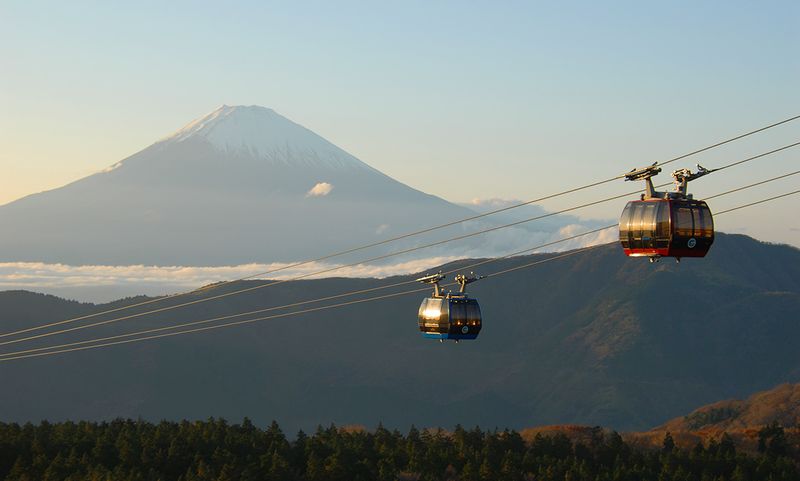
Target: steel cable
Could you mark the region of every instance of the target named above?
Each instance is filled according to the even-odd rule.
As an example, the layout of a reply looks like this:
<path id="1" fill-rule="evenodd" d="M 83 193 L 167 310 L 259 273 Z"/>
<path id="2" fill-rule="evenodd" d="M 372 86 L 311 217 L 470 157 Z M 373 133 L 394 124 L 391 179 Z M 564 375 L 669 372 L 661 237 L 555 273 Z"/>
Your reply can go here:
<path id="1" fill-rule="evenodd" d="M 103 315 L 130 309 L 202 292 L 229 284 L 246 280 L 325 260 L 397 241 L 492 215 L 593 187 L 621 179 L 623 175 L 600 181 L 594 182 L 546 196 L 497 209 L 465 218 L 426 228 L 376 242 L 294 263 L 274 269 L 230 280 L 207 285 L 196 289 L 144 301 L 98 312 L 6 333 L 0 333 L 0 338 L 13 336 L 25 333 L 74 322 Z M 735 136 L 716 143 L 664 161 L 659 165 L 665 165 L 730 143 L 796 120 L 800 118 L 800 114 Z"/>
<path id="2" fill-rule="evenodd" d="M 216 318 L 132 333 L 61 345 L 0 354 L 0 362 L 72 352 L 160 338 L 246 324 L 266 320 L 336 308 L 425 291 L 430 289 L 428 287 L 384 295 L 285 313 L 173 332 L 120 341 L 108 342 L 79 347 L 70 347 L 89 343 L 93 343 L 173 329 L 212 322 L 222 319 L 247 315 L 265 310 Z M 486 275 L 485 277 L 493 277 L 566 257 L 611 244 L 610 243 L 586 247 L 544 259 L 509 268 Z M 800 193 L 800 189 L 790 192 L 749 203 L 718 212 L 717 216 Z M 305 302 L 306 303 L 315 302 L 393 287 L 410 283 L 416 281 L 407 281 L 401 283 L 342 294 Z M 708 197 L 714 198 L 787 177 L 792 173 L 770 179 Z M 542 247 L 538 246 L 501 257 L 489 259 L 457 270 L 462 270 L 507 258 Z M 611 225 L 559 240 L 552 243 L 561 242 L 592 233 L 616 227 L 617 223 Z M 295 303 L 266 310 L 292 307 L 304 303 Z M 49 352 L 38 352 L 46 349 Z"/>

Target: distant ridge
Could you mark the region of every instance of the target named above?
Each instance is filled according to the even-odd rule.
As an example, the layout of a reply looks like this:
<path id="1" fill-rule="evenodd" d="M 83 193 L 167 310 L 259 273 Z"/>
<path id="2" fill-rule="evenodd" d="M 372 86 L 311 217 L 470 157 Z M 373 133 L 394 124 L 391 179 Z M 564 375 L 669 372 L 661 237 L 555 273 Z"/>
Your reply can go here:
<path id="1" fill-rule="evenodd" d="M 800 427 L 800 384 L 792 384 L 786 383 L 769 390 L 756 393 L 744 400 L 727 400 L 718 402 L 701 407 L 685 416 L 676 418 L 654 429 L 656 431 L 682 432 L 687 431 L 721 432 L 757 428 L 776 422 L 785 427 Z"/>
<path id="2" fill-rule="evenodd" d="M 724 437 L 732 441 L 738 449 L 753 453 L 758 452 L 761 433 L 776 424 L 785 434 L 786 438 L 791 445 L 800 445 L 800 384 L 785 383 L 768 390 L 758 392 L 743 400 L 724 400 L 703 406 L 684 416 L 677 417 L 647 432 L 631 432 L 625 434 L 626 441 L 634 445 L 655 448 L 660 448 L 668 433 L 677 446 L 683 449 L 691 449 L 699 443 L 719 443 Z"/>
<path id="3" fill-rule="evenodd" d="M 711 442 L 719 442 L 723 436 L 728 436 L 739 449 L 754 452 L 758 450 L 759 432 L 766 427 L 775 424 L 784 429 L 791 442 L 800 442 L 800 384 L 785 383 L 768 390 L 756 393 L 744 400 L 725 400 L 706 405 L 696 409 L 687 415 L 678 417 L 648 431 L 623 433 L 625 440 L 633 445 L 648 448 L 660 448 L 668 433 L 679 448 L 690 449 L 700 442 L 707 445 Z M 564 435 L 572 441 L 588 444 L 599 433 L 608 433 L 613 427 L 577 425 L 553 425 L 527 428 L 520 431 L 523 438 L 531 442 L 537 435 L 547 436 L 558 434 Z"/>

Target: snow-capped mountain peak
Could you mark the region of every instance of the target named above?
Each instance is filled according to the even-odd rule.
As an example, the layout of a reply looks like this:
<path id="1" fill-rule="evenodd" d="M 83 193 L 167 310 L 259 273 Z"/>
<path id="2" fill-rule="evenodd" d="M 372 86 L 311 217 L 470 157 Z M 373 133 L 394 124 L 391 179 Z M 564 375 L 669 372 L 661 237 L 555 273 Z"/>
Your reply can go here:
<path id="1" fill-rule="evenodd" d="M 212 112 L 191 122 L 170 136 L 165 138 L 161 142 L 181 142 L 200 139 L 209 142 L 214 148 L 223 153 L 248 155 L 267 160 L 277 164 L 335 168 L 370 168 L 365 164 L 313 132 L 289 120 L 271 109 L 259 106 L 233 106 L 223 105 Z"/>
<path id="2" fill-rule="evenodd" d="M 422 193 L 379 172 L 309 130 L 266 108 L 223 106 L 174 133 L 100 172 L 47 192 L 32 195 L 0 207 L 0 225 L 4 226 L 0 242 L 0 262 L 31 261 L 79 265 L 168 265 L 213 266 L 290 261 L 311 258 L 364 243 L 378 236 L 413 230 L 432 219 L 450 219 L 470 216 L 472 212 L 433 196 Z"/>

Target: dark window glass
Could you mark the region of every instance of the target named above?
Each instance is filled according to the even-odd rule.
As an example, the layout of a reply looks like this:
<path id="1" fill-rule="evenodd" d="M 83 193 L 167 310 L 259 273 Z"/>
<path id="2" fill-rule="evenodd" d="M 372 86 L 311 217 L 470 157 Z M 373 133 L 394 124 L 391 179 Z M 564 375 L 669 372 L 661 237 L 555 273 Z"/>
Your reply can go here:
<path id="1" fill-rule="evenodd" d="M 638 203 L 633 205 L 630 227 L 630 233 L 629 237 L 631 242 L 630 247 L 635 249 L 642 248 L 642 215 L 644 211 L 644 206 L 640 203 Z"/>
<path id="2" fill-rule="evenodd" d="M 703 226 L 703 219 L 702 210 L 696 204 L 692 209 L 694 227 L 693 236 L 698 237 L 702 236 Z"/>
<path id="3" fill-rule="evenodd" d="M 642 247 L 647 248 L 653 248 L 655 244 L 656 216 L 656 210 L 658 203 L 654 202 L 649 202 L 643 205 L 643 210 L 641 220 L 641 229 Z"/>
<path id="4" fill-rule="evenodd" d="M 676 210 L 676 226 L 675 231 L 676 235 L 686 237 L 693 237 L 693 221 L 692 210 L 690 207 L 682 206 L 678 206 Z"/>
<path id="5" fill-rule="evenodd" d="M 450 323 L 465 322 L 466 320 L 466 308 L 465 303 L 461 302 L 451 302 L 450 307 Z"/>
<path id="6" fill-rule="evenodd" d="M 668 202 L 658 202 L 658 209 L 656 217 L 657 218 L 656 235 L 656 248 L 668 248 L 671 235 L 670 230 L 670 210 Z"/>
<path id="7" fill-rule="evenodd" d="M 635 204 L 629 202 L 625 207 L 619 221 L 619 237 L 622 244 L 623 248 L 629 248 L 629 239 L 630 227 L 631 215 L 632 209 Z"/>
<path id="8" fill-rule="evenodd" d="M 713 237 L 713 221 L 709 208 L 704 204 L 699 204 L 694 208 L 695 222 L 695 236 L 708 238 Z"/>
<path id="9" fill-rule="evenodd" d="M 467 321 L 470 323 L 476 322 L 475 323 L 479 324 L 481 320 L 481 314 L 479 306 L 477 302 L 469 302 L 466 307 L 466 311 Z"/>

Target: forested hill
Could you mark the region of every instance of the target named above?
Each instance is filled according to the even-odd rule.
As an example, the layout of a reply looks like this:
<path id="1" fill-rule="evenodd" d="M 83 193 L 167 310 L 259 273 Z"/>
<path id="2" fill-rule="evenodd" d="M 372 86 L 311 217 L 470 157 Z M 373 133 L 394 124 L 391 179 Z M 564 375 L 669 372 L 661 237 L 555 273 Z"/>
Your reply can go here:
<path id="1" fill-rule="evenodd" d="M 778 434 L 770 437 L 768 447 L 756 454 L 741 453 L 729 438 L 684 449 L 678 448 L 668 435 L 656 450 L 631 447 L 618 433 L 594 427 L 585 441 L 575 442 L 563 434 L 536 437 L 527 442 L 516 432 L 457 428 L 453 431 L 410 429 L 406 434 L 380 427 L 371 432 L 356 428 L 319 427 L 310 436 L 302 432 L 288 438 L 276 423 L 262 430 L 247 420 L 237 426 L 213 419 L 206 421 L 152 423 L 120 420 L 100 424 L 84 422 L 19 426 L 0 424 L 0 479 L 7 481 L 59 480 L 80 481 L 257 481 L 478 481 L 649 480 L 676 481 L 702 480 L 727 481 L 757 480 L 796 481 L 799 476 L 797 447 L 773 442 Z"/>
<path id="2" fill-rule="evenodd" d="M 744 236 L 720 234 L 707 259 L 651 264 L 641 259 L 626 259 L 615 244 L 472 284 L 471 293 L 481 301 L 485 325 L 478 341 L 447 345 L 422 339 L 415 326 L 419 294 L 204 333 L 0 364 L 0 412 L 4 421 L 135 418 L 162 419 L 251 418 L 262 425 L 275 418 L 289 432 L 329 423 L 395 427 L 472 425 L 521 427 L 567 423 L 610 426 L 620 430 L 646 430 L 719 399 L 741 398 L 781 383 L 800 381 L 800 321 L 800 250 L 786 246 L 765 244 Z M 263 308 L 401 281 L 408 279 L 327 279 L 287 283 L 177 310 L 39 341 L 56 344 L 90 335 L 99 336 Z M 110 306 L 92 306 L 24 292 L 0 293 L 0 332 L 67 318 Z M 477 273 L 484 274 L 553 256 L 546 254 L 498 261 Z M 4 345 L 4 352 L 40 344 Z M 210 290 L 216 294 L 242 284 Z"/>
<path id="3" fill-rule="evenodd" d="M 754 394 L 746 399 L 742 400 L 727 400 L 718 402 L 696 409 L 686 416 L 675 418 L 656 429 L 664 431 L 694 431 L 703 430 L 721 432 L 754 428 L 773 423 L 777 423 L 785 427 L 793 427 L 800 428 L 800 384 L 782 384 L 772 389 Z"/>
<path id="4" fill-rule="evenodd" d="M 771 389 L 756 393 L 743 400 L 724 400 L 701 407 L 684 416 L 680 416 L 647 432 L 628 434 L 626 439 L 636 445 L 651 446 L 659 444 L 666 434 L 670 433 L 676 444 L 685 448 L 690 448 L 699 442 L 708 444 L 725 436 L 736 444 L 739 449 L 751 452 L 763 452 L 772 445 L 778 449 L 795 448 L 800 440 L 800 384 L 782 384 Z"/>

